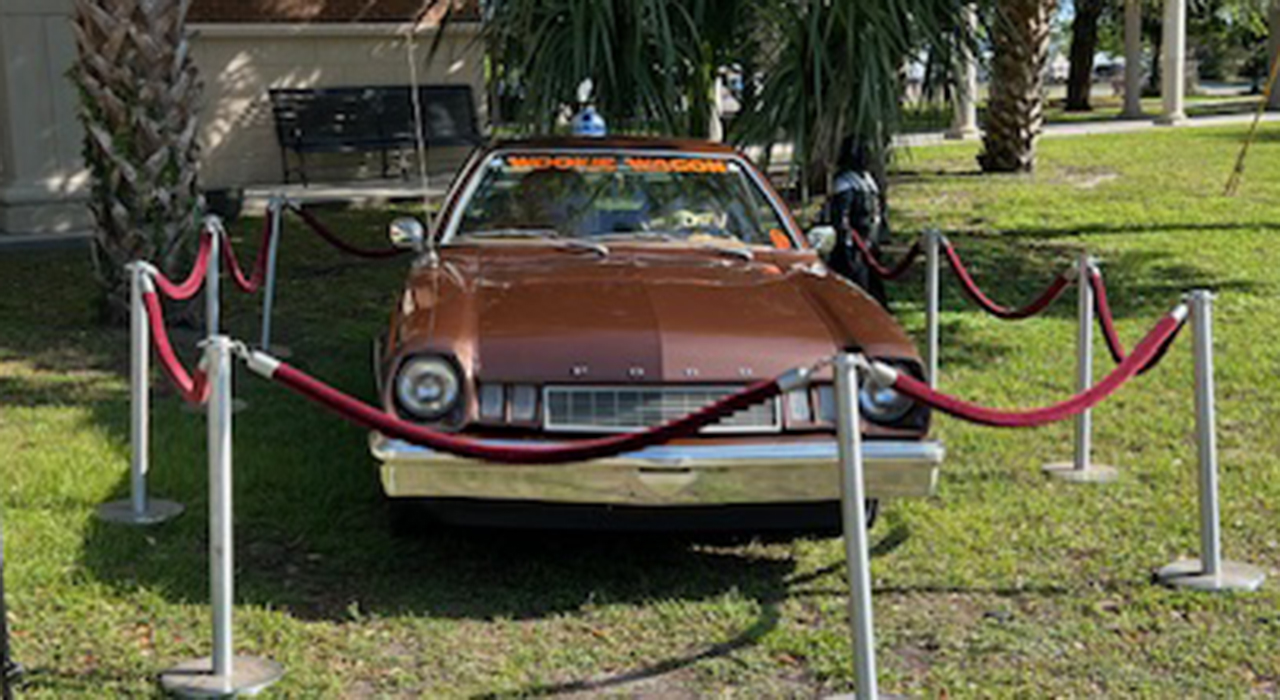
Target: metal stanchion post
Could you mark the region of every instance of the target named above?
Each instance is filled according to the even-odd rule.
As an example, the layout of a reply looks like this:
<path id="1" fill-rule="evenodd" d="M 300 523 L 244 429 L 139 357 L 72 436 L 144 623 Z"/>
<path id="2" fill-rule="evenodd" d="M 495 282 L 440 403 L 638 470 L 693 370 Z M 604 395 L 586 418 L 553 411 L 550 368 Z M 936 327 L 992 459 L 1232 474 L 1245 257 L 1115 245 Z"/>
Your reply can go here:
<path id="1" fill-rule="evenodd" d="M 266 275 L 265 279 L 261 328 L 260 349 L 279 357 L 287 357 L 290 353 L 284 347 L 271 347 L 271 339 L 274 301 L 276 288 L 278 254 L 282 229 L 282 221 L 285 199 L 279 195 L 273 195 L 269 200 L 267 214 L 270 218 L 270 231 L 268 241 Z"/>
<path id="2" fill-rule="evenodd" d="M 131 279 L 130 316 L 131 372 L 130 377 L 131 413 L 131 497 L 126 500 L 113 501 L 100 505 L 97 510 L 98 517 L 104 521 L 136 525 L 148 525 L 163 522 L 178 516 L 183 512 L 183 506 L 176 502 L 158 499 L 148 499 L 147 476 L 149 469 L 149 455 L 150 323 L 143 302 L 143 293 L 155 291 L 145 263 L 135 262 L 127 266 Z"/>
<path id="3" fill-rule="evenodd" d="M 862 700 L 874 700 L 878 697 L 869 562 L 869 548 L 866 527 L 865 492 L 858 396 L 858 371 L 853 354 L 841 353 L 835 360 L 837 411 L 837 437 L 842 489 L 841 510 L 848 580 L 850 588 L 849 608 L 856 676 L 856 697 Z"/>
<path id="4" fill-rule="evenodd" d="M 220 295 L 221 259 L 226 231 L 220 218 L 214 214 L 205 217 L 205 231 L 211 238 L 210 252 L 204 291 L 206 315 L 206 343 L 211 342 L 213 338 L 220 334 Z M 232 410 L 237 412 L 246 408 L 248 404 L 241 399 L 234 399 L 231 403 Z M 202 408 L 185 402 L 182 410 L 193 413 L 200 413 Z"/>
<path id="5" fill-rule="evenodd" d="M 1083 392 L 1093 385 L 1092 366 L 1093 350 L 1094 302 L 1093 288 L 1090 284 L 1090 275 L 1095 262 L 1087 252 L 1082 252 L 1077 262 L 1078 321 L 1077 338 L 1077 391 Z M 1074 447 L 1074 457 L 1072 462 L 1049 463 L 1043 466 L 1043 471 L 1050 475 L 1067 481 L 1078 482 L 1103 483 L 1114 481 L 1119 473 L 1113 466 L 1094 464 L 1091 460 L 1091 438 L 1092 429 L 1091 410 L 1086 409 L 1077 415 L 1075 422 Z"/>
<path id="6" fill-rule="evenodd" d="M 210 254 L 205 285 L 206 325 L 206 341 L 210 340 L 220 333 L 220 275 L 223 240 L 225 230 L 219 217 L 210 214 L 206 219 L 205 225 L 211 238 Z"/>
<path id="7" fill-rule="evenodd" d="M 1199 498 L 1201 537 L 1201 558 L 1175 561 L 1156 572 L 1158 580 L 1169 586 L 1209 591 L 1256 591 L 1265 579 L 1265 572 L 1260 568 L 1238 562 L 1223 560 L 1221 556 L 1220 517 L 1218 496 L 1215 393 L 1213 368 L 1212 307 L 1213 294 L 1207 290 L 1195 290 L 1189 295 L 1195 369 L 1196 432 L 1199 468 Z"/>
<path id="8" fill-rule="evenodd" d="M 185 697 L 203 697 L 254 694 L 278 680 L 283 674 L 283 668 L 277 662 L 256 657 L 234 656 L 232 621 L 234 593 L 232 478 L 232 372 L 231 359 L 232 341 L 225 336 L 218 335 L 206 341 L 207 370 L 212 385 L 208 403 L 209 519 L 210 577 L 213 638 L 212 656 L 185 662 L 163 673 L 160 682 L 167 691 Z"/>
<path id="9" fill-rule="evenodd" d="M 939 343 L 939 247 L 941 243 L 941 233 L 932 229 L 924 232 L 926 261 L 925 283 L 926 302 L 927 366 L 927 378 L 930 387 L 936 389 L 938 385 Z"/>

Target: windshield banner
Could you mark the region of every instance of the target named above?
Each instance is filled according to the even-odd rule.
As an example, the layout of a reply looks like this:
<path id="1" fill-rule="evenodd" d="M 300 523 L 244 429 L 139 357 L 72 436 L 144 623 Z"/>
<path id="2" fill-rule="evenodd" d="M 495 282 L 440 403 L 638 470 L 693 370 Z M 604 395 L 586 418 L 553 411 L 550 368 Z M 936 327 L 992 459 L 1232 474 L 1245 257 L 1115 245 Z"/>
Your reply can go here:
<path id="1" fill-rule="evenodd" d="M 515 155 L 506 157 L 506 166 L 516 170 L 569 170 L 589 172 L 615 172 L 622 169 L 638 172 L 685 173 L 727 173 L 728 169 L 726 162 L 718 159 L 679 157 L 610 157 L 575 155 L 549 155 Z"/>

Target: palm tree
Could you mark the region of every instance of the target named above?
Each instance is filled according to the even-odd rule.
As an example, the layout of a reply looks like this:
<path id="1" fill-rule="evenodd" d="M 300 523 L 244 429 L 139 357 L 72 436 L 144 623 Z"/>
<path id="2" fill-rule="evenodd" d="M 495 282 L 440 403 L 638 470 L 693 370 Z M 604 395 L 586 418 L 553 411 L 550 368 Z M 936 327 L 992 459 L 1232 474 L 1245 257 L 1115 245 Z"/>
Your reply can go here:
<path id="1" fill-rule="evenodd" d="M 742 113 L 733 135 L 736 141 L 770 144 L 780 136 L 792 141 L 794 163 L 806 178 L 801 181 L 822 187 L 831 169 L 839 143 L 847 135 L 857 136 L 879 154 L 882 169 L 891 136 L 899 126 L 904 65 L 925 56 L 943 73 L 954 72 L 954 51 L 973 42 L 963 15 L 964 3 L 950 0 L 877 0 L 853 2 L 759 2 L 761 44 L 775 48 L 772 55 L 760 63 L 763 82 L 756 104 Z M 955 76 L 937 76 L 948 81 Z"/>
<path id="2" fill-rule="evenodd" d="M 593 101 L 615 131 L 654 129 L 685 134 L 690 127 L 688 89 L 706 79 L 698 67 L 703 58 L 699 27 L 708 0 L 549 0 L 535 3 L 522 0 L 494 0 L 487 5 L 484 32 L 495 71 L 494 78 L 520 92 L 516 114 L 504 115 L 524 130 L 547 132 L 554 128 L 557 118 L 578 101 L 577 88 L 587 78 L 593 82 Z"/>
<path id="3" fill-rule="evenodd" d="M 742 110 L 729 133 L 734 142 L 771 144 L 781 138 L 793 142 L 796 165 L 821 180 L 842 136 L 853 133 L 883 145 L 898 121 L 900 67 L 923 51 L 948 56 L 962 36 L 961 0 L 868 0 L 833 2 L 810 0 L 549 0 L 533 3 L 516 0 L 492 0 L 487 6 L 485 34 L 498 81 L 522 97 L 513 123 L 526 130 L 549 130 L 576 100 L 575 89 L 584 78 L 593 79 L 595 102 L 613 129 L 699 136 L 705 134 L 716 75 L 730 70 L 743 76 Z"/>
<path id="4" fill-rule="evenodd" d="M 1035 144 L 1043 124 L 1043 77 L 1051 30 L 1051 19 L 1056 6 L 1055 0 L 1000 0 L 995 4 L 996 16 L 990 31 L 993 50 L 990 93 L 985 127 L 984 150 L 977 158 L 982 170 L 988 172 L 1030 172 L 1035 166 Z"/>
<path id="5" fill-rule="evenodd" d="M 184 27 L 189 0 L 76 0 L 73 26 L 79 54 L 70 75 L 81 93 L 79 115 L 85 129 L 84 157 L 93 177 L 90 205 L 96 224 L 92 254 L 108 317 L 119 321 L 128 310 L 128 285 L 122 266 L 132 259 L 148 259 L 170 273 L 184 260 L 202 204 L 197 185 L 197 102 L 201 87 L 190 54 Z"/>

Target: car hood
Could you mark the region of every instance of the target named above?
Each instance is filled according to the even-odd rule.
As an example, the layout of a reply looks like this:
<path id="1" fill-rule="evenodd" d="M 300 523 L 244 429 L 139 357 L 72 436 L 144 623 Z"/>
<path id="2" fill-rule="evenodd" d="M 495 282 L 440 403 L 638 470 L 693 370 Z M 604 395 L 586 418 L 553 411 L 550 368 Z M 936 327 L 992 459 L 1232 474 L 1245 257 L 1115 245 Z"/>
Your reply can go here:
<path id="1" fill-rule="evenodd" d="M 474 375 L 487 381 L 544 383 L 549 382 L 740 382 L 773 376 L 797 366 L 809 366 L 841 347 L 858 347 L 871 354 L 915 358 L 910 342 L 879 305 L 856 288 L 828 274 L 811 253 L 765 253 L 750 261 L 720 251 L 660 246 L 610 249 L 608 256 L 590 250 L 524 245 L 482 245 L 446 249 L 438 270 L 421 272 L 410 279 L 410 294 L 441 301 L 406 315 L 401 339 L 408 346 L 441 328 L 450 328 L 459 347 L 455 353 Z M 451 294 L 440 293 L 442 283 L 453 289 Z"/>

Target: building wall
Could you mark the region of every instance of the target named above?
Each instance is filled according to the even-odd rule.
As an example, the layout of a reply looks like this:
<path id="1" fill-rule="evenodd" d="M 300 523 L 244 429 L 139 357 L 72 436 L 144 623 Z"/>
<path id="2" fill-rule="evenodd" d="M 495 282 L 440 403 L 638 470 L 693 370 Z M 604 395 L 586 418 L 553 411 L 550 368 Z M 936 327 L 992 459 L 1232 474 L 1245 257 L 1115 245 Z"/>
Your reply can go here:
<path id="1" fill-rule="evenodd" d="M 84 204 L 87 180 L 80 156 L 80 128 L 76 116 L 76 92 L 65 76 L 76 52 L 69 20 L 72 0 L 0 0 L 0 234 L 58 234 L 82 230 L 90 223 Z"/>
<path id="2" fill-rule="evenodd" d="M 404 24 L 360 23 L 264 24 L 195 24 L 192 54 L 205 86 L 201 125 L 202 160 L 201 181 L 206 188 L 268 184 L 282 181 L 281 158 L 268 96 L 268 89 L 410 84 L 409 47 Z M 466 84 L 472 86 L 482 124 L 484 117 L 483 49 L 475 39 L 478 24 L 451 24 L 431 64 L 426 60 L 437 29 L 421 30 L 414 38 L 418 79 L 421 84 Z M 380 154 L 309 154 L 307 172 L 312 181 L 336 181 L 380 175 Z M 438 178 L 452 172 L 466 155 L 466 148 L 441 148 L 428 151 L 428 169 Z M 403 154 L 409 171 L 417 173 L 413 152 Z"/>
<path id="3" fill-rule="evenodd" d="M 274 22 L 297 23 L 332 22 L 409 22 L 417 19 L 424 5 L 422 0 L 192 0 L 187 21 L 195 23 L 255 23 Z M 475 21 L 480 17 L 479 0 L 454 0 L 452 9 L 454 18 Z M 427 15 L 421 19 L 424 24 L 431 24 L 443 18 L 447 10 L 446 4 L 433 2 Z"/>
<path id="4" fill-rule="evenodd" d="M 413 0 L 193 0 L 190 19 L 218 20 L 189 24 L 195 33 L 191 48 L 203 82 L 201 183 L 206 189 L 280 182 L 280 158 L 266 90 L 273 87 L 409 84 L 406 30 L 422 2 Z M 77 119 L 77 93 L 66 76 L 77 54 L 71 27 L 72 0 L 0 0 L 0 235 L 80 233 L 92 226 L 85 204 L 89 180 L 80 157 L 82 130 Z M 479 114 L 484 118 L 483 50 L 473 39 L 477 31 L 476 12 L 474 2 L 460 2 L 434 63 L 427 65 L 426 54 L 436 31 L 429 16 L 415 36 L 420 82 L 472 84 Z M 377 175 L 380 169 L 377 155 L 317 157 L 312 179 L 344 180 Z M 465 149 L 433 149 L 428 156 L 429 169 L 441 180 L 465 157 Z"/>

